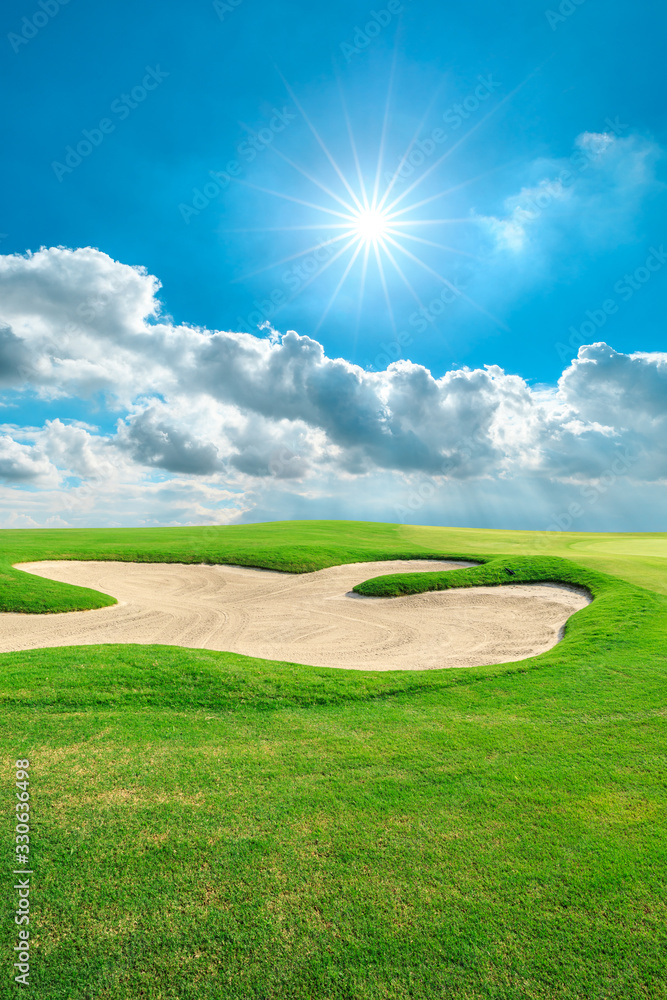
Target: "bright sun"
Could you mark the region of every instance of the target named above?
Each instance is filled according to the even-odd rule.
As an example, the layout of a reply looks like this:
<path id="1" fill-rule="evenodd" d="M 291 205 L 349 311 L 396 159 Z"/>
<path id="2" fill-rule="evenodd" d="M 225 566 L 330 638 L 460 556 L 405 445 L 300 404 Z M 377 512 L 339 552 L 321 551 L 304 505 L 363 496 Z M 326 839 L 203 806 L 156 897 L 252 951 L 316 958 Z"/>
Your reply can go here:
<path id="1" fill-rule="evenodd" d="M 396 327 L 386 270 L 394 271 L 419 307 L 425 309 L 402 264 L 404 258 L 412 268 L 418 267 L 455 295 L 461 295 L 472 305 L 488 316 L 484 309 L 466 296 L 444 275 L 428 264 L 415 250 L 432 254 L 433 250 L 470 256 L 467 251 L 417 235 L 419 227 L 436 227 L 475 222 L 467 218 L 435 218 L 417 211 L 476 179 L 471 177 L 455 187 L 421 197 L 413 193 L 449 156 L 458 143 L 437 157 L 409 184 L 401 187 L 402 170 L 414 148 L 416 136 L 407 147 L 388 182 L 384 185 L 385 142 L 390 116 L 391 86 L 388 93 L 374 176 L 364 174 L 344 101 L 343 107 L 356 176 L 344 172 L 311 122 L 291 87 L 284 80 L 288 93 L 340 182 L 340 186 L 335 190 L 273 147 L 276 153 L 327 197 L 328 203 L 314 202 L 289 193 L 273 190 L 245 181 L 239 181 L 251 188 L 281 198 L 329 217 L 318 221 L 314 215 L 292 225 L 241 231 L 259 232 L 318 231 L 327 236 L 280 260 L 266 263 L 259 269 L 233 280 L 240 281 L 311 254 L 318 254 L 314 261 L 325 260 L 298 287 L 297 294 L 339 261 L 339 278 L 311 334 L 316 336 L 358 260 L 359 280 L 357 315 L 358 330 L 370 261 L 376 266 L 384 294 L 389 317 L 394 331 Z"/>
<path id="2" fill-rule="evenodd" d="M 386 213 L 377 209 L 368 208 L 358 212 L 355 216 L 354 222 L 352 226 L 354 233 L 361 242 L 368 244 L 375 243 L 388 233 L 389 219 Z"/>

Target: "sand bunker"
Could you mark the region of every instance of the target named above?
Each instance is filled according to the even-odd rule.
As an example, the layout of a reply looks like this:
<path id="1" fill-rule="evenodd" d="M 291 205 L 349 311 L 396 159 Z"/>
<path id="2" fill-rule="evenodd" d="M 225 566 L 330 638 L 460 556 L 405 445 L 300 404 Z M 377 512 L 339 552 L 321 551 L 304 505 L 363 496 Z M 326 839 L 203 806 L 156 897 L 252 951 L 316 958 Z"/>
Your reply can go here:
<path id="1" fill-rule="evenodd" d="M 99 610 L 44 615 L 0 614 L 0 652 L 46 647 L 106 643 L 160 644 L 228 651 L 310 665 L 368 670 L 406 670 L 474 666 L 522 659 L 551 648 L 556 643 L 569 616 L 590 602 L 586 592 L 553 584 L 510 585 L 464 589 L 393 598 L 366 598 L 348 593 L 354 585 L 372 577 L 390 573 L 454 569 L 467 563 L 397 560 L 346 565 L 299 575 L 233 566 L 62 561 L 21 564 L 20 569 L 51 579 L 88 587 L 113 595 L 120 604 Z"/>

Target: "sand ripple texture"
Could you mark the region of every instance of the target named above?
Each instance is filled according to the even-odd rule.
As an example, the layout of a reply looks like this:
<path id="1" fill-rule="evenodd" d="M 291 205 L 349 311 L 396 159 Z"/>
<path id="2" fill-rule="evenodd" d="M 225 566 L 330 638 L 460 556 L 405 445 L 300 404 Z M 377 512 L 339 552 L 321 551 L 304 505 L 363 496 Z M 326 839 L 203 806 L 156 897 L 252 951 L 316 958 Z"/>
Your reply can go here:
<path id="1" fill-rule="evenodd" d="M 49 615 L 0 614 L 0 651 L 105 643 L 159 644 L 227 651 L 308 665 L 364 670 L 417 670 L 474 666 L 519 660 L 544 651 L 555 645 L 569 616 L 590 602 L 586 592 L 553 584 L 510 585 L 461 589 L 392 598 L 366 598 L 350 594 L 352 586 L 372 577 L 397 572 L 452 570 L 468 563 L 395 560 L 344 565 L 300 575 L 225 565 L 144 564 L 119 562 L 65 561 L 22 564 L 17 568 L 50 579 L 88 587 L 114 596 L 120 604 L 109 608 Z"/>

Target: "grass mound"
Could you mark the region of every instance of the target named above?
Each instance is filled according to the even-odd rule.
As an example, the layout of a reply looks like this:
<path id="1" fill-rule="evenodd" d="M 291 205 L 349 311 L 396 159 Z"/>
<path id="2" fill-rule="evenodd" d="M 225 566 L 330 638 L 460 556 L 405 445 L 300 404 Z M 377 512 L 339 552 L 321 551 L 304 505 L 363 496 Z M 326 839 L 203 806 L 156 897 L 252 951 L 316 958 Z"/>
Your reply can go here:
<path id="1" fill-rule="evenodd" d="M 486 557 L 478 555 L 473 558 L 482 564 L 474 567 L 440 572 L 389 574 L 373 578 L 355 586 L 354 591 L 365 596 L 390 597 L 463 587 L 492 586 L 507 584 L 544 582 L 564 583 L 582 587 L 594 593 L 603 593 L 609 586 L 606 575 L 584 569 L 569 560 L 558 558 L 508 556 Z M 472 557 L 453 556 L 452 559 L 463 559 Z"/>
<path id="2" fill-rule="evenodd" d="M 90 610 L 114 605 L 118 602 L 112 597 L 88 588 L 72 586 L 34 576 L 15 568 L 10 563 L 0 561 L 0 611 L 18 613 L 52 613 Z"/>

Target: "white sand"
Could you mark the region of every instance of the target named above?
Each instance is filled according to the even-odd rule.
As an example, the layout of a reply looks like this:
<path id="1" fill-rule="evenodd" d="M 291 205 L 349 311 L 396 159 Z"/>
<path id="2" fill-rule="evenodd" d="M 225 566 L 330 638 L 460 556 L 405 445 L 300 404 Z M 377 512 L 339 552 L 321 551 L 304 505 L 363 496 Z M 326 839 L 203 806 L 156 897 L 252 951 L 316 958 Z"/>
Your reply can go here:
<path id="1" fill-rule="evenodd" d="M 368 670 L 406 670 L 474 666 L 522 659 L 544 651 L 555 645 L 569 616 L 590 602 L 585 592 L 553 584 L 511 585 L 463 589 L 394 598 L 365 598 L 348 593 L 354 585 L 372 577 L 391 573 L 454 569 L 467 563 L 397 560 L 346 565 L 298 575 L 232 566 L 66 561 L 21 564 L 18 568 L 49 579 L 86 586 L 115 596 L 118 606 L 95 610 L 44 615 L 0 614 L 0 651 L 102 643 L 162 644 L 227 651 L 310 665 Z"/>

